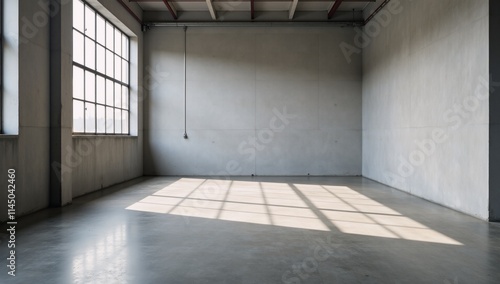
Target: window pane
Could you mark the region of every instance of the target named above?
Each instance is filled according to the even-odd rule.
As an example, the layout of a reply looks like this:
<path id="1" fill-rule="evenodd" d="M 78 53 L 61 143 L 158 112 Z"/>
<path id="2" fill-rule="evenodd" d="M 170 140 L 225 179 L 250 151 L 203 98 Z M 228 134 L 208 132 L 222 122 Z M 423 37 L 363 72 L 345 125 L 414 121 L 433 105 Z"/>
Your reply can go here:
<path id="1" fill-rule="evenodd" d="M 123 82 L 128 84 L 129 82 L 129 74 L 128 69 L 129 71 L 129 66 L 128 62 L 122 59 L 122 80 Z"/>
<path id="2" fill-rule="evenodd" d="M 96 116 L 95 111 L 95 104 L 91 103 L 85 103 L 85 132 L 95 132 L 95 126 L 96 120 L 95 122 Z"/>
<path id="3" fill-rule="evenodd" d="M 95 69 L 95 42 L 90 39 L 86 38 L 85 41 L 85 65 L 90 68 L 93 69 Z"/>
<path id="4" fill-rule="evenodd" d="M 122 119 L 121 116 L 121 110 L 119 109 L 115 109 L 115 118 L 114 116 L 115 122 L 115 133 L 120 134 L 118 133 L 122 133 L 121 126 Z"/>
<path id="5" fill-rule="evenodd" d="M 105 32 L 106 30 L 105 21 L 101 16 L 97 15 L 97 42 L 103 45 L 103 47 L 106 43 Z"/>
<path id="6" fill-rule="evenodd" d="M 115 29 L 115 53 L 121 56 L 122 45 L 121 42 L 122 35 L 120 31 L 117 29 Z"/>
<path id="7" fill-rule="evenodd" d="M 80 101 L 76 100 L 73 100 L 73 131 L 76 132 L 84 132 L 84 103 Z"/>
<path id="8" fill-rule="evenodd" d="M 84 100 L 84 73 L 83 69 L 79 68 L 80 67 L 73 66 L 73 97 L 76 98 Z"/>
<path id="9" fill-rule="evenodd" d="M 85 34 L 90 37 L 90 38 L 95 39 L 95 13 L 90 7 L 86 6 L 85 9 Z"/>
<path id="10" fill-rule="evenodd" d="M 73 6 L 73 25 L 74 27 L 82 32 L 84 32 L 84 4 L 80 1 L 74 1 Z"/>
<path id="11" fill-rule="evenodd" d="M 124 35 L 122 35 L 122 55 L 125 59 L 129 60 L 129 42 L 128 38 Z"/>
<path id="12" fill-rule="evenodd" d="M 114 45 L 113 47 L 114 41 L 114 28 L 110 23 L 106 23 L 106 47 L 112 51 L 114 50 Z"/>
<path id="13" fill-rule="evenodd" d="M 101 76 L 98 75 L 97 78 L 96 82 L 97 86 L 97 103 L 105 104 L 106 92 L 105 78 Z"/>
<path id="14" fill-rule="evenodd" d="M 115 75 L 115 79 L 122 81 L 121 74 L 121 58 L 116 55 L 115 56 L 115 70 L 114 68 Z"/>
<path id="15" fill-rule="evenodd" d="M 114 122 L 113 124 L 114 117 L 114 113 L 113 108 L 110 107 L 106 107 L 106 133 L 113 133 L 114 131 Z"/>
<path id="16" fill-rule="evenodd" d="M 107 50 L 106 53 L 106 75 L 113 77 L 114 73 L 113 71 L 114 69 L 114 57 L 113 53 Z"/>
<path id="17" fill-rule="evenodd" d="M 105 107 L 103 106 L 97 105 L 97 133 L 105 133 L 106 131 L 106 126 L 105 128 L 106 123 L 105 116 Z"/>
<path id="18" fill-rule="evenodd" d="M 91 72 L 85 71 L 85 99 L 86 101 L 95 102 L 95 75 Z"/>
<path id="19" fill-rule="evenodd" d="M 126 87 L 122 87 L 122 108 L 127 109 L 129 109 L 129 89 Z"/>
<path id="20" fill-rule="evenodd" d="M 114 88 L 114 83 L 110 80 L 106 80 L 106 105 L 113 106 L 114 104 L 114 91 L 113 86 Z"/>
<path id="21" fill-rule="evenodd" d="M 84 36 L 78 32 L 74 31 L 73 32 L 73 46 L 74 44 L 73 53 L 73 60 L 78 63 L 83 64 L 84 64 Z"/>
<path id="22" fill-rule="evenodd" d="M 128 111 L 122 111 L 122 128 L 123 134 L 128 134 L 129 132 L 129 124 Z"/>
<path id="23" fill-rule="evenodd" d="M 97 45 L 97 68 L 96 70 L 104 74 L 106 73 L 106 67 L 105 52 L 105 48 L 98 44 Z"/>
<path id="24" fill-rule="evenodd" d="M 122 94 L 121 85 L 117 83 L 115 83 L 115 102 L 114 106 L 118 108 L 121 108 L 121 100 Z"/>

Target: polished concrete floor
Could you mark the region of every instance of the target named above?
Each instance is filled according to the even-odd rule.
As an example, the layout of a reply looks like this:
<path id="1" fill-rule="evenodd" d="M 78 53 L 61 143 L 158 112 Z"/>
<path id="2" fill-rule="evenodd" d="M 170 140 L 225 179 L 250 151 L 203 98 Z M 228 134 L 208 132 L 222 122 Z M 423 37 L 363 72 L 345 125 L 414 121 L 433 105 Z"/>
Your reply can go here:
<path id="1" fill-rule="evenodd" d="M 8 277 L 6 266 L 7 251 L 5 229 L 2 224 L 0 250 L 0 283 L 227 283 L 441 283 L 447 284 L 478 283 L 500 283 L 500 227 L 439 206 L 363 178 L 299 177 L 262 177 L 225 180 L 198 178 L 162 177 L 149 178 L 145 177 L 77 199 L 73 205 L 60 209 L 48 209 L 20 219 L 17 232 L 17 262 L 16 277 Z"/>

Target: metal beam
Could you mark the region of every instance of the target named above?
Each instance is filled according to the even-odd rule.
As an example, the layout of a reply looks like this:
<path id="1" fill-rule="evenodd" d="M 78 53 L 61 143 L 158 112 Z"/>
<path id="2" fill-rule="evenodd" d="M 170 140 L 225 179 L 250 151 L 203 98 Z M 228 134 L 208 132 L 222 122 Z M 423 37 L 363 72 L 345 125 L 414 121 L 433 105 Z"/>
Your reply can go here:
<path id="1" fill-rule="evenodd" d="M 173 3 L 183 3 L 204 2 L 204 0 L 171 0 L 168 2 Z M 345 0 L 342 2 L 349 3 L 367 3 L 376 2 L 376 0 Z M 147 3 L 156 3 L 164 1 L 162 0 L 127 0 L 128 2 Z M 213 0 L 213 2 L 249 2 L 252 0 Z M 255 2 L 289 2 L 293 0 L 291 0 L 255 0 Z M 301 2 L 306 2 L 304 3 L 313 2 L 331 2 L 333 6 L 333 4 L 332 0 L 301 0 Z"/>
<path id="2" fill-rule="evenodd" d="M 352 27 L 354 22 L 358 26 L 362 26 L 363 22 L 330 21 L 326 21 L 316 22 L 294 21 L 258 21 L 232 22 L 216 21 L 198 22 L 149 22 L 144 24 L 149 28 L 162 27 L 185 27 L 183 26 L 192 27 L 252 27 L 283 27 L 287 28 L 294 27 L 345 27 L 347 26 Z"/>
<path id="3" fill-rule="evenodd" d="M 173 18 L 176 20 L 178 19 L 177 12 L 175 8 L 172 4 L 170 4 L 168 0 L 163 0 L 163 1 Z"/>
<path id="4" fill-rule="evenodd" d="M 210 13 L 213 20 L 217 20 L 217 17 L 216 12 L 214 8 L 211 0 L 206 0 L 207 5 Z"/>
<path id="5" fill-rule="evenodd" d="M 299 0 L 293 0 L 293 1 L 290 8 L 289 13 L 289 20 L 292 20 L 297 7 L 298 1 Z"/>
<path id="6" fill-rule="evenodd" d="M 366 19 L 363 25 L 365 25 L 378 13 L 391 1 L 389 0 L 385 0 L 370 16 Z"/>
<path id="7" fill-rule="evenodd" d="M 328 14 L 328 19 L 331 19 L 334 15 L 343 1 L 344 0 L 336 0 L 334 4 L 330 10 Z"/>
<path id="8" fill-rule="evenodd" d="M 142 22 L 140 18 L 133 12 L 129 6 L 125 4 L 122 0 L 117 0 L 117 1 L 138 23 L 142 25 Z"/>

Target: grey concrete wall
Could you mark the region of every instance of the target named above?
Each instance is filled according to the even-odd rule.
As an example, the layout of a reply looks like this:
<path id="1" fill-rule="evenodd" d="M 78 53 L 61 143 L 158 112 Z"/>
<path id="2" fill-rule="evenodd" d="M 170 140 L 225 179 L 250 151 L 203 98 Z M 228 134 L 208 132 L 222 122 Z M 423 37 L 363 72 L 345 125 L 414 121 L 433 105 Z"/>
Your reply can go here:
<path id="1" fill-rule="evenodd" d="M 49 27 L 44 21 L 36 22 L 35 15 L 42 8 L 38 5 L 33 5 L 32 1 L 24 0 L 22 1 L 4 1 L 4 13 L 9 14 L 9 27 L 19 25 L 11 29 L 6 29 L 5 34 L 8 53 L 8 62 L 17 62 L 9 71 L 9 66 L 5 66 L 4 73 L 17 72 L 17 76 L 8 75 L 8 92 L 18 90 L 16 103 L 13 92 L 8 94 L 10 100 L 5 102 L 5 108 L 13 108 L 18 107 L 18 111 L 10 111 L 7 115 L 17 115 L 18 119 L 8 117 L 8 131 L 12 136 L 0 136 L 0 172 L 3 177 L 0 181 L 1 188 L 5 190 L 0 196 L 0 221 L 6 220 L 7 216 L 7 170 L 13 167 L 16 171 L 16 212 L 18 216 L 38 210 L 48 206 L 49 193 L 49 98 L 50 94 L 49 81 L 49 60 L 50 56 L 49 39 Z M 18 121 L 18 126 L 14 125 Z"/>
<path id="2" fill-rule="evenodd" d="M 488 116 L 489 18 L 488 0 L 462 0 L 458 1 L 392 1 L 394 6 L 385 8 L 385 18 L 376 19 L 364 29 L 369 34 L 367 44 L 363 51 L 363 175 L 370 178 L 432 201 L 484 219 L 488 218 Z"/>
<path id="3" fill-rule="evenodd" d="M 73 147 L 75 163 L 72 173 L 72 180 L 73 196 L 77 197 L 87 193 L 113 185 L 142 175 L 142 145 L 140 141 L 137 137 L 130 137 L 81 136 L 73 138 Z"/>
<path id="4" fill-rule="evenodd" d="M 145 174 L 152 175 L 355 175 L 361 174 L 361 54 L 354 55 L 351 64 L 347 62 L 339 46 L 341 42 L 352 42 L 355 34 L 352 28 L 192 28 L 187 29 L 187 124 L 189 139 L 183 139 L 184 127 L 183 61 L 184 47 L 184 34 L 182 28 L 154 28 L 145 34 L 145 63 L 148 79 L 145 86 L 148 92 L 145 108 L 145 127 L 144 168 Z M 281 114 L 285 109 L 290 118 L 283 118 Z"/>
<path id="5" fill-rule="evenodd" d="M 104 135 L 94 136 L 73 136 L 72 161 L 69 165 L 72 173 L 72 189 L 73 197 L 77 197 L 115 184 L 141 176 L 143 172 L 143 139 L 142 114 L 143 86 L 142 82 L 143 72 L 143 36 L 140 24 L 130 16 L 117 1 L 93 0 L 88 2 L 130 37 L 131 43 L 131 71 L 130 75 L 131 95 L 130 136 L 108 136 Z M 141 12 L 137 5 L 126 2 L 140 18 Z"/>

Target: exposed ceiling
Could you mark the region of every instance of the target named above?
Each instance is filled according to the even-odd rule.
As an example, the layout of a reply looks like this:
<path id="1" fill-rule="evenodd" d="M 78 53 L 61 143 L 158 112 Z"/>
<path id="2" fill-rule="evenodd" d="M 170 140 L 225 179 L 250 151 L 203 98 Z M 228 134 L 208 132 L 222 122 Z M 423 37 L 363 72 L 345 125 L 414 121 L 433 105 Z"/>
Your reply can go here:
<path id="1" fill-rule="evenodd" d="M 163 22 L 194 21 L 211 22 L 215 21 L 242 22 L 255 22 L 264 21 L 291 22 L 295 21 L 308 22 L 328 21 L 335 22 L 350 22 L 363 23 L 376 8 L 389 1 L 381 0 L 269 0 L 126 0 L 138 4 L 144 12 L 144 21 L 149 22 L 159 21 Z"/>

